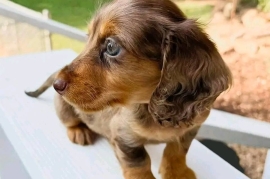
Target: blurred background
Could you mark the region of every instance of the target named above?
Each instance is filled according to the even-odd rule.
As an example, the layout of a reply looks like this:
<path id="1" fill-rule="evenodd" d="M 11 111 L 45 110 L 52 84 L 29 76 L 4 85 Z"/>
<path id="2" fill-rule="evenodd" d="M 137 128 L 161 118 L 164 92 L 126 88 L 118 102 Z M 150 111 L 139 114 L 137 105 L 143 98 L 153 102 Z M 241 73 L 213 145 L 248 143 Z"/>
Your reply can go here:
<path id="1" fill-rule="evenodd" d="M 215 103 L 214 108 L 248 117 L 270 122 L 270 85 L 269 81 L 270 77 L 270 0 L 199 0 L 195 1 L 187 0 L 175 0 L 176 3 L 188 17 L 198 19 L 201 23 L 205 24 L 204 28 L 216 44 L 225 61 L 229 66 L 233 74 L 234 80 L 234 85 L 230 91 L 221 95 Z M 58 34 L 50 33 L 50 32 L 13 19 L 0 15 L 0 57 L 6 57 L 16 55 L 70 48 L 79 53 L 84 48 L 84 43 Z M 106 1 L 98 0 L 15 0 L 10 1 L 6 0 L 0 0 L 0 2 L 17 9 L 28 13 L 39 18 L 48 18 L 82 30 L 86 33 L 87 23 L 96 9 Z M 233 144 L 229 144 L 239 155 L 241 164 L 245 170 L 246 175 L 253 179 L 260 179 L 262 175 L 266 153 L 266 149 L 260 148 L 253 148 L 245 146 Z"/>

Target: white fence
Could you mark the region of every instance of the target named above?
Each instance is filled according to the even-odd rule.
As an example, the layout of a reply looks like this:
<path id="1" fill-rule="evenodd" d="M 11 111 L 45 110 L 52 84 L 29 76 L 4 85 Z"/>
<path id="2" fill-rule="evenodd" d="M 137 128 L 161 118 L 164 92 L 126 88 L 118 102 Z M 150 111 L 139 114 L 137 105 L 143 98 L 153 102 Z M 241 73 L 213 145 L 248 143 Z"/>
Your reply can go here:
<path id="1" fill-rule="evenodd" d="M 86 36 L 85 32 L 82 31 L 64 24 L 51 20 L 46 18 L 38 17 L 32 13 L 31 13 L 24 11 L 19 11 L 15 8 L 9 7 L 1 1 L 0 2 L 0 15 L 16 20 L 21 22 L 25 22 L 36 27 L 50 31 L 51 33 L 55 33 L 63 35 L 80 41 L 84 41 L 86 40 Z"/>
<path id="2" fill-rule="evenodd" d="M 51 42 L 51 35 L 50 31 L 38 28 L 29 24 L 25 22 L 17 21 L 17 20 L 1 14 L 5 13 L 0 9 L 0 44 L 5 44 L 0 47 L 0 57 L 10 56 L 15 55 L 28 53 L 32 53 L 44 51 L 49 51 L 52 49 Z M 49 11 L 45 9 L 41 12 L 37 12 L 11 2 L 6 0 L 0 0 L 0 6 L 10 7 L 18 12 L 22 12 L 27 13 L 34 17 L 48 19 L 50 16 Z"/>

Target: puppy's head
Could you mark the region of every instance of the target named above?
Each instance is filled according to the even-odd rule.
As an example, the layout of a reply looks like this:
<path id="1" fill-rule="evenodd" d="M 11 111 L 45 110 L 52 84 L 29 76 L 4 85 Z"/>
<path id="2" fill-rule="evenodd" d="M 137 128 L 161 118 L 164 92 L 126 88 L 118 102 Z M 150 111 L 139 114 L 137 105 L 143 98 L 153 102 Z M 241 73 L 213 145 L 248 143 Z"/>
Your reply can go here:
<path id="1" fill-rule="evenodd" d="M 61 70 L 56 79 L 54 86 L 67 102 L 85 112 L 92 112 L 103 109 L 108 106 L 125 105 L 136 103 L 149 103 L 149 110 L 155 120 L 175 126 L 181 121 L 189 121 L 201 112 L 209 109 L 218 95 L 229 87 L 231 80 L 230 72 L 217 51 L 215 46 L 193 20 L 188 20 L 180 10 L 169 0 L 116 0 L 111 3 L 102 7 L 89 24 L 89 36 L 87 44 L 83 52 L 70 64 Z"/>

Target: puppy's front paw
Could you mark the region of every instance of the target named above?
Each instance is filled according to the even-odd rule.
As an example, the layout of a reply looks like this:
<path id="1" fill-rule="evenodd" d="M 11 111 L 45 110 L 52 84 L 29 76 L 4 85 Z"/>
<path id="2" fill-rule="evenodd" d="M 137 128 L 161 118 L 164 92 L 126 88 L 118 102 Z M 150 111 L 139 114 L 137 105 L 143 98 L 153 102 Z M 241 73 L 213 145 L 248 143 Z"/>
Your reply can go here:
<path id="1" fill-rule="evenodd" d="M 159 171 L 160 175 L 161 173 L 162 179 L 197 179 L 195 173 L 184 163 L 179 160 L 179 162 L 169 162 L 165 160 L 163 160 L 160 167 Z"/>
<path id="2" fill-rule="evenodd" d="M 93 144 L 97 136 L 97 134 L 95 133 L 84 124 L 82 123 L 80 124 L 72 127 L 68 127 L 68 131 L 67 131 L 69 139 L 74 143 L 81 145 L 88 145 Z"/>
<path id="3" fill-rule="evenodd" d="M 185 170 L 177 169 L 174 170 L 174 171 L 170 169 L 168 169 L 164 171 L 165 170 L 160 170 L 160 173 L 162 177 L 162 179 L 197 179 L 194 173 L 191 169 L 187 168 Z"/>
<path id="4" fill-rule="evenodd" d="M 151 171 L 150 170 L 148 171 L 149 170 L 145 171 L 141 170 L 142 171 L 134 171 L 137 169 L 133 170 L 132 169 L 129 171 L 124 171 L 124 178 L 127 179 L 155 179 L 155 178 Z"/>

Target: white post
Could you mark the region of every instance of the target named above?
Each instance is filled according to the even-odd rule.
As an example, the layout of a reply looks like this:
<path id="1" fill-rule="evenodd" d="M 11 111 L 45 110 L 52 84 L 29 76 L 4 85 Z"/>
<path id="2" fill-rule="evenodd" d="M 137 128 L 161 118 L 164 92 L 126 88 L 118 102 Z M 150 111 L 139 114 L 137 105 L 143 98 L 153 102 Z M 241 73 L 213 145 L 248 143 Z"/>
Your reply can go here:
<path id="1" fill-rule="evenodd" d="M 52 50 L 51 39 L 51 35 L 50 31 L 46 30 L 42 31 L 44 32 L 44 36 L 45 48 L 46 51 L 50 51 Z M 42 10 L 42 14 L 44 18 L 45 19 L 50 19 L 50 15 L 49 10 L 45 9 Z"/>

